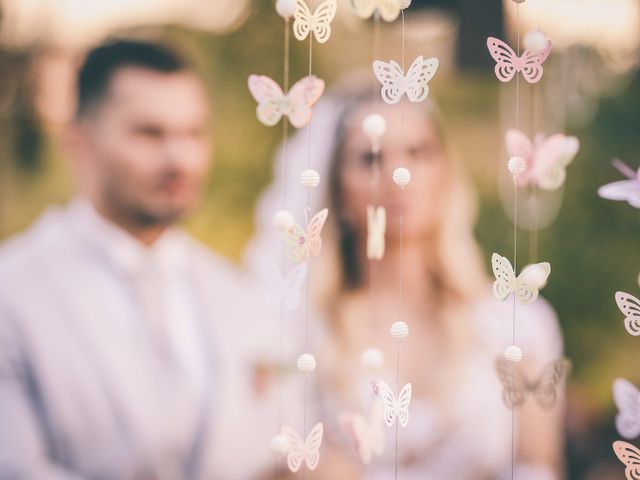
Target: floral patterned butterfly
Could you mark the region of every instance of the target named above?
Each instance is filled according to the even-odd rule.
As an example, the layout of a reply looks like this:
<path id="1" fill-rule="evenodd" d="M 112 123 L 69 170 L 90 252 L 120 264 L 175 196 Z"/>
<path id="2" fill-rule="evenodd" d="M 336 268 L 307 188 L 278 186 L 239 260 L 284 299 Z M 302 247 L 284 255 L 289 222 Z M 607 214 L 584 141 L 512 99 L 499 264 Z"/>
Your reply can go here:
<path id="1" fill-rule="evenodd" d="M 511 264 L 507 258 L 503 257 L 495 252 L 492 257 L 492 269 L 496 279 L 493 284 L 493 291 L 496 298 L 500 300 L 505 300 L 512 292 L 520 302 L 524 304 L 530 304 L 538 297 L 539 289 L 545 285 L 551 270 L 550 264 L 546 262 L 529 265 L 523 269 L 517 278 Z"/>
<path id="2" fill-rule="evenodd" d="M 412 389 L 411 383 L 405 384 L 398 395 L 396 396 L 387 383 L 383 381 L 373 382 L 373 388 L 374 394 L 380 398 L 384 407 L 384 417 L 385 423 L 389 428 L 397 421 L 401 427 L 406 427 L 409 419 L 409 406 L 411 401 Z"/>
<path id="3" fill-rule="evenodd" d="M 304 0 L 296 0 L 294 15 L 293 31 L 296 39 L 301 41 L 305 39 L 312 33 L 318 43 L 325 43 L 329 38 L 331 34 L 331 23 L 335 17 L 337 10 L 337 0 L 326 0 L 318 6 L 318 8 L 312 13 Z"/>
<path id="4" fill-rule="evenodd" d="M 387 104 L 397 104 L 405 93 L 411 102 L 422 102 L 428 97 L 429 91 L 429 87 L 428 83 L 434 76 L 438 68 L 439 62 L 437 58 L 424 59 L 423 56 L 418 56 L 414 61 L 405 75 L 401 66 L 393 60 L 388 63 L 377 60 L 373 62 L 373 68 L 375 75 L 382 86 L 381 92 L 382 98 Z"/>
<path id="5" fill-rule="evenodd" d="M 312 108 L 324 92 L 325 82 L 312 75 L 307 76 L 295 83 L 286 95 L 278 84 L 268 76 L 251 75 L 248 79 L 249 90 L 254 98 L 258 103 L 257 110 L 257 117 L 260 122 L 268 126 L 275 126 L 283 116 L 287 116 L 293 127 L 300 128 L 308 123 L 312 115 Z"/>
<path id="6" fill-rule="evenodd" d="M 309 470 L 316 470 L 320 456 L 320 448 L 323 436 L 323 423 L 317 423 L 311 431 L 304 442 L 294 429 L 286 426 L 282 426 L 281 431 L 282 435 L 288 440 L 287 463 L 289 470 L 294 473 L 299 471 L 304 463 Z"/>
<path id="7" fill-rule="evenodd" d="M 613 444 L 613 449 L 616 455 L 619 459 L 626 467 L 625 473 L 627 480 L 640 480 L 640 450 L 631 444 L 623 441 L 615 441 Z"/>
<path id="8" fill-rule="evenodd" d="M 279 231 L 286 244 L 287 255 L 294 261 L 298 262 L 306 259 L 312 256 L 316 256 L 320 253 L 322 245 L 321 232 L 328 215 L 328 209 L 325 208 L 314 215 L 307 225 L 306 231 L 299 225 L 294 223 L 290 228 L 281 228 Z"/>

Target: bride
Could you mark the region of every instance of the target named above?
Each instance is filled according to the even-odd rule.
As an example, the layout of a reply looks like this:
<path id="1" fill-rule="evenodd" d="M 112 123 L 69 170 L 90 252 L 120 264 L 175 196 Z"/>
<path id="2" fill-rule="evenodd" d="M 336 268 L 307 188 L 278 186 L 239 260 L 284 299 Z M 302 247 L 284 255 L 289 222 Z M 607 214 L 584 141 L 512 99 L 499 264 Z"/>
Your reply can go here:
<path id="1" fill-rule="evenodd" d="M 371 383 L 382 379 L 395 388 L 397 359 L 400 386 L 411 381 L 413 393 L 408 426 L 399 430 L 397 442 L 398 477 L 404 480 L 483 479 L 512 478 L 512 468 L 518 480 L 562 479 L 562 401 L 551 408 L 542 408 L 532 394 L 515 413 L 503 403 L 503 388 L 496 373 L 496 360 L 511 342 L 512 303 L 494 300 L 481 252 L 473 235 L 476 206 L 472 188 L 445 133 L 439 112 L 433 103 L 411 104 L 389 106 L 366 95 L 351 93 L 326 97 L 315 108 L 311 138 L 311 165 L 321 174 L 321 185 L 311 192 L 312 213 L 328 206 L 330 213 L 322 235 L 323 251 L 309 263 L 314 347 L 318 368 L 312 378 L 317 393 L 315 413 L 326 425 L 320 465 L 310 478 L 392 479 L 396 466 L 396 428 L 385 428 L 375 414 L 369 427 L 373 435 L 384 427 L 386 448 L 368 464 L 362 463 L 362 443 L 372 439 L 355 436 L 348 423 L 358 413 L 367 419 L 375 399 Z M 270 219 L 283 205 L 301 221 L 308 191 L 294 181 L 307 166 L 308 136 L 305 128 L 287 144 L 287 174 L 283 168 L 281 154 L 274 181 L 258 205 L 258 232 L 246 255 L 251 265 L 264 256 L 278 257 L 282 246 Z M 517 367 L 530 382 L 544 375 L 546 365 L 562 356 L 562 340 L 555 313 L 541 298 L 529 306 L 517 305 L 517 343 L 525 354 Z M 385 207 L 387 220 L 384 255 L 381 260 L 367 260 L 367 205 Z M 378 159 L 372 154 L 371 140 L 362 130 L 363 120 L 374 111 L 387 119 Z M 410 333 L 399 349 L 388 328 L 398 317 L 409 325 Z M 399 165 L 410 169 L 412 179 L 404 190 L 392 181 L 392 173 Z M 300 308 L 291 328 L 300 331 L 304 317 Z M 284 205 L 283 185 L 289 185 Z"/>

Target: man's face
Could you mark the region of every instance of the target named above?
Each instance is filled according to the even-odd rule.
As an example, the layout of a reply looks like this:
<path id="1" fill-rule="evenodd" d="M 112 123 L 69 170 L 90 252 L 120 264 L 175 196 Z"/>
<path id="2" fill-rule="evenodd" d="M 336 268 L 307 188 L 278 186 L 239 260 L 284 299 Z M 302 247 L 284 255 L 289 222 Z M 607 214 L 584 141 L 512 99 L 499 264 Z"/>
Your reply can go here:
<path id="1" fill-rule="evenodd" d="M 161 225 L 176 222 L 196 202 L 201 185 L 208 168 L 210 148 L 207 136 L 208 114 L 207 98 L 199 79 L 190 72 L 165 73 L 134 67 L 126 67 L 116 71 L 111 80 L 108 93 L 82 121 L 81 131 L 83 150 L 82 167 L 89 194 L 106 213 L 140 225 Z"/>

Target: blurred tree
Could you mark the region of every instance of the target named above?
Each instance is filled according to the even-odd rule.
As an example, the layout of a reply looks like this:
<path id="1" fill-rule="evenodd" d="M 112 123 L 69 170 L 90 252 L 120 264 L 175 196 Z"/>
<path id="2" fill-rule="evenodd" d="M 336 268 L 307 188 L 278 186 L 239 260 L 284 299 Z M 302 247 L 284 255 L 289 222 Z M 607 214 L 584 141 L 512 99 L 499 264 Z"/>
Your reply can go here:
<path id="1" fill-rule="evenodd" d="M 460 17 L 457 56 L 458 66 L 464 70 L 472 70 L 485 69 L 493 63 L 486 49 L 486 37 L 491 36 L 502 37 L 504 32 L 503 0 L 412 0 L 412 8 L 435 7 L 453 10 Z"/>

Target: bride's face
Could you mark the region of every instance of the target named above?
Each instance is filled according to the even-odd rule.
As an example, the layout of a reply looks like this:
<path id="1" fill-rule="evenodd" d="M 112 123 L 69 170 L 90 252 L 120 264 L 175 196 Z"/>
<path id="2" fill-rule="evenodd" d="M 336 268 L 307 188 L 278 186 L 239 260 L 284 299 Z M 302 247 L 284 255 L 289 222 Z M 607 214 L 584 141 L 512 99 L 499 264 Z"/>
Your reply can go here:
<path id="1" fill-rule="evenodd" d="M 371 152 L 371 142 L 361 128 L 362 121 L 371 111 L 370 107 L 364 106 L 353 114 L 347 131 L 338 171 L 345 215 L 361 233 L 366 233 L 366 208 L 369 204 L 385 206 L 387 213 L 387 239 L 392 240 L 399 235 L 399 219 L 403 214 L 404 234 L 407 240 L 428 237 L 435 232 L 446 207 L 442 198 L 448 181 L 448 165 L 443 146 L 432 123 L 417 106 L 404 105 L 404 127 L 401 126 L 401 106 L 377 105 L 375 111 L 385 117 L 387 126 L 386 132 L 381 141 L 381 151 L 379 155 L 379 178 L 376 186 L 372 185 L 374 157 Z M 403 190 L 392 181 L 393 170 L 402 166 L 411 171 L 411 182 Z"/>

